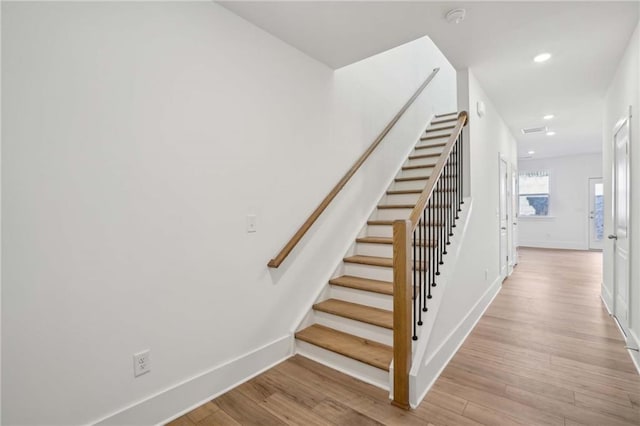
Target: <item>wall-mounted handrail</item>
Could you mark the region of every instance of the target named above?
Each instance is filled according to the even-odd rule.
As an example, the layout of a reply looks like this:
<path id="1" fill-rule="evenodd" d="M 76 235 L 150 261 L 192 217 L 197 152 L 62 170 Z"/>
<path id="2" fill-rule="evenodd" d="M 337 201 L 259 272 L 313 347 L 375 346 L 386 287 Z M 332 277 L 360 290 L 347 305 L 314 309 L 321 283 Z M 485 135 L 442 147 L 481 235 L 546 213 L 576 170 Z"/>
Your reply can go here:
<path id="1" fill-rule="evenodd" d="M 440 68 L 435 68 L 400 110 L 387 125 L 364 153 L 358 159 L 355 163 L 316 208 L 308 218 L 274 258 L 269 261 L 268 266 L 272 268 L 278 268 L 285 259 L 328 206 L 337 195 L 368 158 L 415 100 L 428 85 L 438 72 Z"/>
<path id="2" fill-rule="evenodd" d="M 408 219 L 397 220 L 393 222 L 393 331 L 394 387 L 393 404 L 408 410 L 410 393 L 409 376 L 412 360 L 412 340 L 418 340 L 418 327 L 422 325 L 424 316 L 428 310 L 427 306 L 428 300 L 432 298 L 432 287 L 436 286 L 447 250 L 463 203 L 463 186 L 464 178 L 462 129 L 466 124 L 469 115 L 465 112 L 461 112 L 438 160 Z"/>

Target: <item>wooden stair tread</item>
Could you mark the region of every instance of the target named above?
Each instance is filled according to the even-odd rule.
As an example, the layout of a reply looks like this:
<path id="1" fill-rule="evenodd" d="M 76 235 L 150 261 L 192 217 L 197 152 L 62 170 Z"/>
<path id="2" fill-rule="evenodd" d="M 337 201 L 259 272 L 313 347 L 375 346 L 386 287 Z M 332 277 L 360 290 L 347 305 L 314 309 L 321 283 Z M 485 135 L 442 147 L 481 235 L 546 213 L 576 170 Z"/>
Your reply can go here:
<path id="1" fill-rule="evenodd" d="M 394 220 L 369 220 L 368 222 L 367 220 L 367 225 L 389 226 L 393 225 Z M 442 224 L 438 222 L 433 221 L 428 224 L 431 226 L 442 226 Z"/>
<path id="2" fill-rule="evenodd" d="M 446 130 L 453 129 L 456 127 L 453 125 L 449 126 L 439 127 L 436 128 L 428 129 L 425 131 L 425 133 L 429 133 Z"/>
<path id="3" fill-rule="evenodd" d="M 381 294 L 389 295 L 393 295 L 393 283 L 386 281 L 376 280 L 353 276 L 345 275 L 329 280 L 330 284 L 354 289 L 368 291 Z"/>
<path id="4" fill-rule="evenodd" d="M 431 124 L 432 125 L 445 123 L 450 122 L 454 122 L 458 120 L 457 116 L 452 118 L 449 118 L 441 120 L 432 121 Z"/>
<path id="5" fill-rule="evenodd" d="M 344 258 L 343 260 L 348 263 L 352 263 L 368 265 L 386 267 L 393 267 L 393 262 L 392 258 L 372 256 L 358 255 L 354 255 Z"/>
<path id="6" fill-rule="evenodd" d="M 450 134 L 441 134 L 443 135 L 438 135 L 424 136 L 420 138 L 420 142 L 421 141 L 431 140 L 448 138 L 452 135 Z"/>
<path id="7" fill-rule="evenodd" d="M 428 144 L 416 145 L 414 149 L 416 150 L 425 149 L 435 148 L 444 147 L 446 144 L 446 142 L 442 142 L 440 143 L 434 143 Z"/>
<path id="8" fill-rule="evenodd" d="M 394 195 L 413 194 L 418 194 L 422 193 L 423 189 L 413 189 L 411 190 L 389 190 L 385 193 L 388 195 Z"/>
<path id="9" fill-rule="evenodd" d="M 415 204 L 388 204 L 386 205 L 378 205 L 377 208 L 380 209 L 413 209 L 415 206 Z"/>
<path id="10" fill-rule="evenodd" d="M 388 195 L 397 195 L 416 194 L 421 194 L 423 190 L 424 189 L 410 189 L 408 190 L 389 190 L 385 193 Z M 455 192 L 455 191 L 454 187 L 449 189 L 436 189 L 435 192 Z"/>
<path id="11" fill-rule="evenodd" d="M 395 178 L 395 181 L 398 182 L 408 181 L 423 180 L 428 180 L 429 178 L 429 176 L 417 176 L 413 177 L 403 177 Z"/>
<path id="12" fill-rule="evenodd" d="M 359 243 L 378 244 L 386 244 L 390 245 L 393 244 L 393 239 L 390 237 L 372 237 L 369 236 L 365 237 L 360 237 L 355 240 Z M 425 245 L 434 246 L 436 241 L 431 241 L 426 245 L 427 241 L 423 241 L 416 245 Z"/>
<path id="13" fill-rule="evenodd" d="M 438 157 L 442 154 L 440 153 L 430 153 L 428 154 L 424 154 L 412 155 L 407 158 L 410 160 L 427 158 L 431 158 Z"/>
<path id="14" fill-rule="evenodd" d="M 424 149 L 435 148 L 439 148 L 446 145 L 448 143 L 444 142 L 436 142 L 434 143 L 425 143 L 420 145 L 416 145 L 414 149 Z"/>
<path id="15" fill-rule="evenodd" d="M 296 333 L 296 338 L 334 352 L 383 370 L 388 371 L 393 355 L 393 349 L 389 346 L 373 341 L 335 330 L 318 324 L 314 324 Z"/>
<path id="16" fill-rule="evenodd" d="M 435 164 L 428 164 L 426 165 L 413 165 L 403 166 L 402 169 L 403 170 L 425 169 L 434 168 L 435 166 Z"/>
<path id="17" fill-rule="evenodd" d="M 393 259 L 390 257 L 384 257 L 361 255 L 353 255 L 343 259 L 344 262 L 374 266 L 386 267 L 390 268 L 393 267 Z M 422 262 L 418 269 L 423 270 L 425 266 L 424 262 Z"/>
<path id="18" fill-rule="evenodd" d="M 393 312 L 391 311 L 364 305 L 336 299 L 328 299 L 313 306 L 314 310 L 323 312 L 366 323 L 389 329 L 393 329 Z"/>

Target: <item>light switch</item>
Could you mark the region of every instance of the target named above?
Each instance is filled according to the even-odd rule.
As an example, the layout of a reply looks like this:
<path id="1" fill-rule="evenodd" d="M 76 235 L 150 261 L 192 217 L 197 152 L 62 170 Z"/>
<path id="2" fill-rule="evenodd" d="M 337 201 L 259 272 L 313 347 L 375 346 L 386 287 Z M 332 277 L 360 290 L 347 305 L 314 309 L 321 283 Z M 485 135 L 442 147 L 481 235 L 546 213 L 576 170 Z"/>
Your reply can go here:
<path id="1" fill-rule="evenodd" d="M 247 224 L 246 229 L 247 227 L 247 233 L 253 233 L 257 232 L 256 219 L 256 215 L 247 215 Z"/>

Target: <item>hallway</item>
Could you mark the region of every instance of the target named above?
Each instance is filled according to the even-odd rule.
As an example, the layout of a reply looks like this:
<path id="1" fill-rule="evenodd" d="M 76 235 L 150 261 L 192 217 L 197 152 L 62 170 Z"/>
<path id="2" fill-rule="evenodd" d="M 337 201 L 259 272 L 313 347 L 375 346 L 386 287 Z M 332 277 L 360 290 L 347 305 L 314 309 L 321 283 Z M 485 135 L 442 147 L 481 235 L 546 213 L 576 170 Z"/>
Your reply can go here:
<path id="1" fill-rule="evenodd" d="M 511 424 L 534 425 L 640 425 L 640 380 L 614 322 L 608 315 L 600 299 L 601 253 L 557 250 L 520 249 L 520 263 L 464 344 L 446 368 L 421 405 L 410 413 L 389 405 L 387 392 L 300 357 L 293 357 L 259 376 L 170 423 L 170 425 L 209 425 L 326 424 L 349 425 L 363 424 L 416 425 L 504 425 Z"/>

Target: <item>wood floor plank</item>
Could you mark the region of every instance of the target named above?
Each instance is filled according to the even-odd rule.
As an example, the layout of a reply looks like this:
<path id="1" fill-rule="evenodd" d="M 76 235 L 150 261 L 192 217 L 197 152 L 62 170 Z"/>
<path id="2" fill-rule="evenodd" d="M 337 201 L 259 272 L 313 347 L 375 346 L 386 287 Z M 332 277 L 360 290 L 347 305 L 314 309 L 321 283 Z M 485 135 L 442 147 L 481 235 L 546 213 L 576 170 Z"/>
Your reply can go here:
<path id="1" fill-rule="evenodd" d="M 197 423 L 197 426 L 240 426 L 240 424 L 224 412 L 224 411 L 220 410 L 206 417 Z"/>
<path id="2" fill-rule="evenodd" d="M 417 409 L 406 411 L 390 405 L 388 392 L 300 356 L 295 356 L 186 415 L 173 421 L 171 426 L 286 424 L 452 426 L 468 425 L 592 425 L 605 426 L 640 425 L 640 378 L 624 348 L 624 340 L 600 301 L 601 253 L 560 250 L 520 249 L 520 262 L 512 276 L 505 281 L 500 292 Z M 386 294 L 391 294 L 389 282 L 346 284 L 363 287 L 373 284 Z"/>

